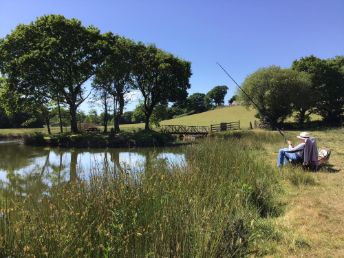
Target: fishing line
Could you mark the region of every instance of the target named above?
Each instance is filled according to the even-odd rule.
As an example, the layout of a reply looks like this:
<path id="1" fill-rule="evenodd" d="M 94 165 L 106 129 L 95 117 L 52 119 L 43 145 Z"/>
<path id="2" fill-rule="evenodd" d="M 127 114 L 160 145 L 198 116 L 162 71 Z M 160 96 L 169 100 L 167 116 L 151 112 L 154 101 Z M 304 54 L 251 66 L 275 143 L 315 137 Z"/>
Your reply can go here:
<path id="1" fill-rule="evenodd" d="M 267 115 L 262 112 L 262 110 L 254 100 L 249 96 L 235 80 L 227 71 L 219 62 L 216 63 L 225 73 L 236 85 L 245 95 L 252 103 L 255 106 L 258 111 L 262 116 L 265 121 L 269 121 L 272 122 L 272 121 Z M 285 135 L 281 129 L 279 127 L 275 126 L 275 127 L 283 138 L 284 138 L 284 140 L 287 144 L 287 140 Z M 274 123 L 270 123 L 271 125 Z"/>

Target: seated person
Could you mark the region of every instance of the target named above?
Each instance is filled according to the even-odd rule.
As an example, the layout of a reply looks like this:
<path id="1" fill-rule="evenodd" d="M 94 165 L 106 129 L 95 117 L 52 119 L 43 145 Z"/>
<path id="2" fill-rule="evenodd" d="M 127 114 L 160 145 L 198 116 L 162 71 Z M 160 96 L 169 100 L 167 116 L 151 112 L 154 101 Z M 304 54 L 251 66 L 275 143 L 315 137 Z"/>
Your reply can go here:
<path id="1" fill-rule="evenodd" d="M 307 132 L 302 132 L 301 134 L 296 137 L 300 139 L 300 143 L 298 145 L 294 147 L 291 141 L 288 141 L 288 148 L 283 148 L 279 150 L 279 152 L 277 162 L 277 167 L 281 167 L 289 162 L 287 161 L 301 162 L 303 161 L 305 145 L 306 145 L 306 140 L 310 138 L 310 134 Z"/>

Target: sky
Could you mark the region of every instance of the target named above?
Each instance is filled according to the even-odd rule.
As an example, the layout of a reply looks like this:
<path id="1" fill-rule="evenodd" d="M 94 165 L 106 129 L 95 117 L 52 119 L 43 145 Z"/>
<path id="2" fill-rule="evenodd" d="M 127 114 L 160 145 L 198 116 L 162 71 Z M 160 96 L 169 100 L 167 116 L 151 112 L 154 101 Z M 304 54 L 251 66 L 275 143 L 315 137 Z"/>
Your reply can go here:
<path id="1" fill-rule="evenodd" d="M 321 58 L 329 58 L 338 55 L 344 55 L 344 0 L 211 0 L 122 0 L 92 0 L 0 0 L 0 37 L 4 37 L 20 23 L 26 24 L 43 15 L 50 14 L 61 14 L 68 18 L 78 18 L 85 26 L 94 25 L 104 32 L 110 31 L 137 41 L 154 44 L 158 47 L 181 58 L 191 62 L 192 72 L 190 94 L 197 92 L 205 93 L 217 85 L 227 85 L 229 89 L 226 99 L 230 98 L 237 90 L 234 84 L 215 63 L 220 62 L 236 80 L 240 85 L 246 77 L 260 68 L 275 65 L 288 68 L 294 60 L 312 54 Z M 128 106 L 128 110 L 133 109 L 137 102 L 133 101 Z M 86 102 L 81 109 L 88 110 L 89 106 Z"/>

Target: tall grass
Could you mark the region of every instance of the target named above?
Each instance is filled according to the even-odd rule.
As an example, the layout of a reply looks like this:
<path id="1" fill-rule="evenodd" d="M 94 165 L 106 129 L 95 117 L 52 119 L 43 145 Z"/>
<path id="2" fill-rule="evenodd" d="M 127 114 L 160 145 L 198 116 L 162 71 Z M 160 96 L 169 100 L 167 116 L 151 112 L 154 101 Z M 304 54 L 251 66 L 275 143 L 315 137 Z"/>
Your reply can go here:
<path id="1" fill-rule="evenodd" d="M 255 244 L 262 236 L 256 232 L 260 220 L 265 217 L 278 214 L 280 209 L 276 196 L 280 191 L 278 174 L 274 169 L 267 165 L 259 151 L 260 143 L 252 138 L 242 139 L 230 138 L 228 139 L 210 139 L 200 144 L 185 147 L 187 163 L 184 167 L 168 167 L 156 162 L 146 164 L 145 173 L 139 176 L 127 174 L 123 171 L 117 171 L 107 174 L 95 171 L 93 177 L 88 181 L 75 181 L 40 189 L 35 193 L 6 188 L 2 188 L 2 208 L 0 218 L 0 256 L 15 257 L 79 257 L 83 256 L 90 257 L 221 257 L 244 256 L 257 251 Z"/>

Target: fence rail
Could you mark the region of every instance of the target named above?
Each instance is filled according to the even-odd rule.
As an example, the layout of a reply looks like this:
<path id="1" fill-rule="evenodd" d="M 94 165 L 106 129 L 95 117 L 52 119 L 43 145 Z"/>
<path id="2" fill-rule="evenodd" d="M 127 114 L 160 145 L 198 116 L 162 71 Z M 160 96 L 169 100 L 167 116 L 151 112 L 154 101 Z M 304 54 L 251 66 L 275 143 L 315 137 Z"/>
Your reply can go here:
<path id="1" fill-rule="evenodd" d="M 162 127 L 161 125 L 161 130 L 163 133 L 176 134 L 190 134 L 192 135 L 201 134 L 205 135 L 209 133 L 209 127 L 207 126 L 194 126 L 176 125 L 163 125 Z"/>
<path id="2" fill-rule="evenodd" d="M 209 127 L 210 126 L 198 126 L 176 125 L 162 125 L 161 128 L 161 132 L 170 134 L 189 135 L 208 135 L 206 134 L 217 132 L 231 130 L 239 130 L 240 128 L 240 121 L 236 121 L 238 122 L 226 122 L 217 124 L 213 124 Z"/>
<path id="3" fill-rule="evenodd" d="M 229 122 L 216 124 L 212 124 L 210 127 L 210 131 L 211 133 L 223 131 L 234 130 L 239 130 L 240 128 L 240 121 L 236 121 L 238 122 Z"/>

